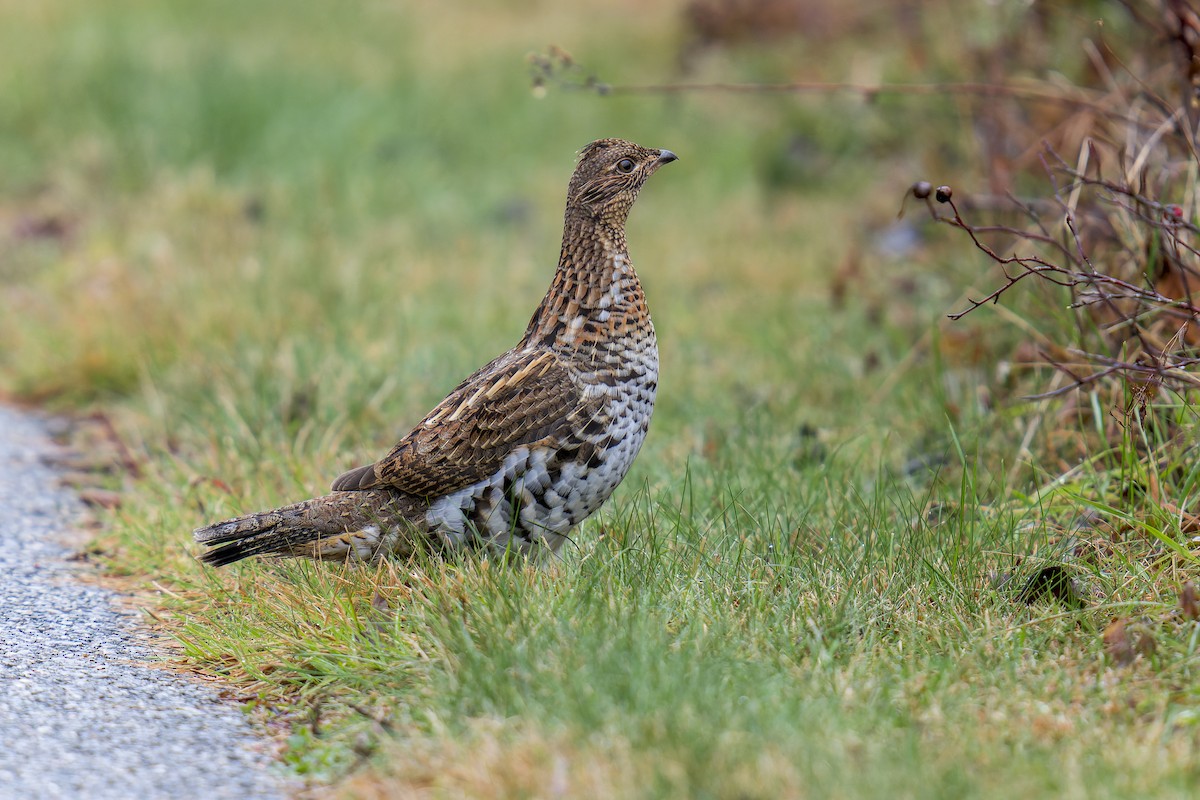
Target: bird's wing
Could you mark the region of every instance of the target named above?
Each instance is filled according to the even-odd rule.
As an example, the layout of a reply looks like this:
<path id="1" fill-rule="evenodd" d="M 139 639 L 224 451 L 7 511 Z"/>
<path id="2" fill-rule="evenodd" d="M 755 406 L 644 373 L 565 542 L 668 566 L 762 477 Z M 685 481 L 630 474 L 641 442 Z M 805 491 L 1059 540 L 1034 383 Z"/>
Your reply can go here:
<path id="1" fill-rule="evenodd" d="M 504 354 L 466 379 L 380 461 L 345 473 L 332 484 L 335 491 L 360 490 L 386 486 L 429 499 L 447 494 L 495 474 L 513 448 L 549 437 L 574 412 L 582 410 L 583 392 L 557 357 L 550 351 L 520 350 Z"/>

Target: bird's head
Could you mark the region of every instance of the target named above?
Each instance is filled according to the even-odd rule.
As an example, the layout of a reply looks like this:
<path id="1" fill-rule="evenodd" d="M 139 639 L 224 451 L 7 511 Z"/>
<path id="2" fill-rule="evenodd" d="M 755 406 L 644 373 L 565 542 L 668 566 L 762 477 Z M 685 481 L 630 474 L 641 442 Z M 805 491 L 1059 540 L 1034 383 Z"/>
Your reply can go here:
<path id="1" fill-rule="evenodd" d="M 582 212 L 596 220 L 618 225 L 623 225 L 640 189 L 648 177 L 664 164 L 677 160 L 677 156 L 668 150 L 646 148 L 625 140 L 609 138 L 594 141 L 583 148 L 569 186 L 567 204 L 567 214 Z"/>

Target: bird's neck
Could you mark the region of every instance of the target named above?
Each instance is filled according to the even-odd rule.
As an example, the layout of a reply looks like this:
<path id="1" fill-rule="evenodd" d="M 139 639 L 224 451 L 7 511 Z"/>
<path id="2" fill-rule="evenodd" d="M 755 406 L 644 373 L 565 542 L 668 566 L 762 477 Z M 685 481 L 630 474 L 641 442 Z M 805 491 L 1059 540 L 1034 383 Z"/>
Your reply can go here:
<path id="1" fill-rule="evenodd" d="M 550 287 L 528 325 L 523 344 L 547 346 L 566 352 L 590 349 L 598 342 L 624 336 L 648 326 L 648 317 L 642 287 L 628 255 L 623 220 L 613 221 L 568 211 L 558 265 Z"/>

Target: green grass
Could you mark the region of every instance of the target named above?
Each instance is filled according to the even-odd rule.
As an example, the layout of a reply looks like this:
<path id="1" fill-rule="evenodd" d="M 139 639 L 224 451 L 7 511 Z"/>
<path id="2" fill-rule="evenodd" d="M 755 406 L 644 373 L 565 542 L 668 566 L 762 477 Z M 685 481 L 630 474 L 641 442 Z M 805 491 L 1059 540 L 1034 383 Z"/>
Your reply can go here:
<path id="1" fill-rule="evenodd" d="M 896 262 L 870 249 L 869 234 L 893 221 L 905 187 L 918 177 L 969 183 L 977 154 L 957 103 L 703 96 L 602 98 L 554 89 L 541 101 L 530 93 L 521 58 L 555 41 L 611 82 L 640 83 L 671 76 L 681 35 L 675 10 L 633 3 L 421 5 L 209 2 L 188 4 L 58 1 L 0 6 L 0 391 L 66 411 L 105 410 L 143 467 L 98 537 L 107 570 L 137 588 L 183 668 L 224 676 L 261 721 L 285 723 L 287 767 L 355 796 L 863 797 L 1190 796 L 1199 780 L 1195 625 L 1173 614 L 1178 587 L 1197 573 L 1190 529 L 1157 498 L 1129 492 L 1173 470 L 1177 508 L 1189 509 L 1199 481 L 1185 454 L 1168 464 L 1147 463 L 1131 440 L 1061 481 L 1059 464 L 1027 463 L 1018 443 L 1036 419 L 1051 429 L 1053 406 L 983 406 L 976 393 L 1023 330 L 1001 313 L 945 324 L 943 313 L 990 280 L 965 243 L 923 226 L 931 244 Z M 367 568 L 254 562 L 218 573 L 198 565 L 189 531 L 199 523 L 320 493 L 340 471 L 378 456 L 469 370 L 513 344 L 545 288 L 556 256 L 563 189 L 580 145 L 617 134 L 682 155 L 644 190 L 628 234 L 654 313 L 663 359 L 659 406 L 649 440 L 630 478 L 557 563 L 539 566 L 425 558 Z M 710 57 L 700 74 L 781 80 L 797 62 L 833 81 L 865 63 L 894 80 L 944 79 L 957 44 L 935 36 L 927 43 L 928 73 L 914 72 L 911 52 L 878 31 L 794 50 L 748 48 Z M 1062 564 L 1086 594 L 1088 609 L 1016 601 L 1016 588 L 1046 564 Z M 1105 659 L 1102 632 L 1118 616 L 1151 630 L 1157 650 L 1126 668 Z M 829 283 L 856 249 L 863 264 L 842 308 L 831 308 Z M 799 133 L 813 143 L 817 166 L 781 163 L 783 145 Z M 1004 20 L 981 11 L 965 31 L 985 41 Z M 24 235 L 29 220 L 61 222 L 65 236 Z M 1072 527 L 1084 507 L 1100 512 L 1104 525 Z M 958 338 L 986 343 L 984 360 L 963 352 Z M 932 4 L 928 24 L 953 11 L 951 4 Z"/>

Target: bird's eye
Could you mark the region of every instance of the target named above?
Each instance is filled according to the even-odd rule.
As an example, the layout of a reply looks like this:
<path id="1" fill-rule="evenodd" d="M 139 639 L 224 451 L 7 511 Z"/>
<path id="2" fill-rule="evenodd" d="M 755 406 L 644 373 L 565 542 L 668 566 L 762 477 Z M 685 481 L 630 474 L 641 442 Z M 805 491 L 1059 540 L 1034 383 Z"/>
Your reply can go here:
<path id="1" fill-rule="evenodd" d="M 619 171 L 623 173 L 629 173 L 633 171 L 635 164 L 631 159 L 626 158 L 619 161 L 616 166 Z"/>

